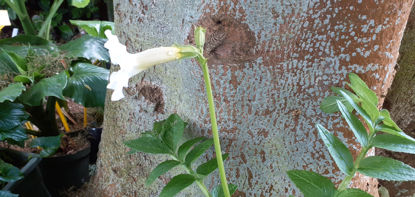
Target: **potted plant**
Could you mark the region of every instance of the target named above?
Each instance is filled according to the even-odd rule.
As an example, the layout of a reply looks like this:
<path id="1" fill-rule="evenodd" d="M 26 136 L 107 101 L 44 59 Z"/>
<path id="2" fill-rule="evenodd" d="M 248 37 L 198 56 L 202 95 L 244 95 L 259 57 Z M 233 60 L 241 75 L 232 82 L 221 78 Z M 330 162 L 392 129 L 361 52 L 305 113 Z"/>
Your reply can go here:
<path id="1" fill-rule="evenodd" d="M 105 39 L 96 36 L 86 35 L 62 45 L 58 45 L 49 40 L 51 20 L 64 0 L 55 0 L 46 19 L 37 30 L 27 13 L 24 1 L 14 1 L 6 0 L 7 4 L 15 11 L 24 29 L 25 35 L 0 40 L 0 75 L 1 79 L 0 90 L 0 105 L 10 110 L 4 112 L 6 116 L 0 116 L 0 141 L 7 145 L 12 144 L 23 146 L 26 140 L 26 148 L 30 147 L 37 150 L 37 156 L 44 158 L 40 164 L 44 180 L 52 195 L 57 195 L 58 190 L 66 188 L 73 185 L 77 186 L 88 179 L 88 156 L 90 149 L 88 143 L 80 151 L 73 149 L 65 152 L 64 149 L 73 145 L 71 138 L 75 134 L 69 135 L 58 129 L 55 111 L 60 111 L 60 106 L 64 106 L 68 98 L 86 107 L 103 107 L 104 103 L 108 73 L 107 69 L 94 65 L 90 62 L 109 62 L 109 55 L 104 46 Z M 95 24 L 98 30 L 112 28 L 112 23 L 105 23 L 100 26 Z M 83 175 L 75 175 L 69 170 L 73 170 L 83 173 Z M 53 156 L 58 150 L 63 153 Z M 84 164 L 73 164 L 77 160 Z M 18 116 L 13 119 L 7 118 L 14 115 Z M 22 123 L 26 123 L 26 128 L 22 127 Z M 68 178 L 77 176 L 77 180 Z M 30 140 L 28 136 L 36 136 Z M 60 168 L 55 168 L 57 164 Z"/>

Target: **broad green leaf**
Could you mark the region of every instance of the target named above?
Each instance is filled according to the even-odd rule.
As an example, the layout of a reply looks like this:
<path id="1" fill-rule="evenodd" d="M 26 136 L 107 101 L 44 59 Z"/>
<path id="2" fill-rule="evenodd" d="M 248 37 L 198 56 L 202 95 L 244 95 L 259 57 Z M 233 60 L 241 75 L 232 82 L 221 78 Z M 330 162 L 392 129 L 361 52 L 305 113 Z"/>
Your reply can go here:
<path id="1" fill-rule="evenodd" d="M 19 70 L 17 65 L 16 64 L 10 57 L 8 53 L 4 50 L 0 50 L 0 74 L 19 74 Z"/>
<path id="2" fill-rule="evenodd" d="M 57 135 L 59 136 L 43 137 L 38 137 L 33 139 L 30 144 L 30 147 L 34 148 L 39 147 L 41 148 L 40 157 L 48 157 L 54 154 L 59 148 L 61 143 L 61 139 L 63 135 Z"/>
<path id="3" fill-rule="evenodd" d="M 367 146 L 368 144 L 368 135 L 366 129 L 360 120 L 353 114 L 349 112 L 342 102 L 338 101 L 337 100 L 338 109 L 339 107 L 340 111 L 351 129 L 359 142 L 363 146 Z"/>
<path id="4" fill-rule="evenodd" d="M 107 69 L 96 66 L 91 64 L 85 63 L 79 63 L 70 69 L 72 74 L 68 79 L 68 83 L 63 92 L 64 96 L 72 98 L 75 102 L 80 104 L 86 107 L 93 107 L 104 106 L 106 93 L 106 87 L 108 80 L 109 72 Z"/>
<path id="5" fill-rule="evenodd" d="M 2 49 L 1 50 L 9 57 L 7 57 L 10 62 L 11 63 L 16 67 L 21 74 L 25 73 L 27 70 L 26 60 L 22 57 L 15 53 L 10 51 L 6 51 Z"/>
<path id="6" fill-rule="evenodd" d="M 287 171 L 287 173 L 292 182 L 297 186 L 304 195 L 304 197 L 333 197 L 336 191 L 334 184 L 327 178 L 322 176 L 317 173 L 312 172 L 303 170 L 289 170 L 291 171 Z"/>
<path id="7" fill-rule="evenodd" d="M 337 100 L 341 101 L 341 102 L 346 104 L 351 109 L 347 109 L 350 111 L 354 109 L 353 108 L 343 97 L 337 96 L 329 96 L 325 98 L 323 98 L 325 99 L 321 102 L 320 107 L 321 110 L 326 113 L 334 113 L 339 111 L 337 104 Z"/>
<path id="8" fill-rule="evenodd" d="M 26 57 L 28 53 L 29 50 L 33 50 L 35 54 L 40 55 L 44 55 L 58 52 L 59 51 L 56 45 L 49 41 L 37 36 L 29 35 L 18 35 L 18 36 L 11 38 L 1 39 L 0 42 L 0 48 L 10 52 L 13 52 L 22 57 Z"/>
<path id="9" fill-rule="evenodd" d="M 34 77 L 30 77 L 25 75 L 18 75 L 14 77 L 13 80 L 15 82 L 20 82 L 24 84 L 28 84 L 33 83 L 34 79 Z"/>
<path id="10" fill-rule="evenodd" d="M 415 180 L 415 169 L 408 165 L 400 161 L 385 157 L 379 156 L 372 156 L 366 158 L 362 160 L 359 166 L 358 171 L 364 175 L 384 180 L 397 181 L 411 181 Z"/>
<path id="11" fill-rule="evenodd" d="M 397 136 L 411 141 L 415 142 L 415 139 L 401 131 L 397 131 L 395 128 L 384 125 L 377 125 L 375 129 L 375 131 L 382 131 L 382 132 Z"/>
<path id="12" fill-rule="evenodd" d="M 361 98 L 366 98 L 372 105 L 377 106 L 378 104 L 378 99 L 375 93 L 368 87 L 364 81 L 359 78 L 359 76 L 353 73 L 351 73 L 350 72 L 349 77 L 351 84 L 349 85 L 357 95 Z"/>
<path id="13" fill-rule="evenodd" d="M 13 194 L 8 191 L 6 191 L 0 190 L 0 196 L 3 197 L 17 197 L 20 195 L 16 194 Z"/>
<path id="14" fill-rule="evenodd" d="M 192 163 L 198 158 L 207 150 L 213 145 L 213 139 L 209 139 L 195 146 L 187 155 L 185 159 L 185 163 L 187 166 L 191 166 Z"/>
<path id="15" fill-rule="evenodd" d="M 335 197 L 371 197 L 373 196 L 359 189 L 349 188 L 347 189 L 346 189 L 342 191 L 336 193 Z"/>
<path id="16" fill-rule="evenodd" d="M 10 144 L 14 144 L 22 147 L 24 146 L 24 142 L 28 139 L 28 137 L 26 133 L 26 129 L 19 125 L 19 126 L 16 127 L 11 129 L 5 130 L 0 129 L 0 141 L 6 141 Z"/>
<path id="17" fill-rule="evenodd" d="M 341 171 L 349 176 L 352 172 L 354 167 L 353 164 L 353 158 L 351 153 L 347 147 L 335 136 L 324 128 L 324 127 L 319 124 L 316 125 L 316 126 L 319 132 L 319 134 L 329 151 L 334 160 Z"/>
<path id="18" fill-rule="evenodd" d="M 29 115 L 25 113 L 24 106 L 21 104 L 17 103 L 3 102 L 5 103 L 0 103 L 0 130 L 9 130 L 21 125 L 27 120 L 28 116 Z"/>
<path id="19" fill-rule="evenodd" d="M 71 41 L 65 44 L 60 46 L 59 49 L 66 53 L 66 56 L 71 57 L 81 58 L 85 58 L 91 60 L 100 60 L 109 62 L 109 55 L 108 51 L 104 46 L 106 39 L 99 38 L 90 36 L 89 35 L 85 35 L 80 38 Z"/>
<path id="20" fill-rule="evenodd" d="M 214 158 L 198 166 L 198 168 L 196 170 L 197 173 L 201 175 L 205 175 L 205 176 L 211 173 L 217 169 L 218 168 L 217 159 L 218 158 Z M 227 153 L 222 155 L 222 159 L 225 160 L 227 159 L 229 154 Z"/>
<path id="21" fill-rule="evenodd" d="M 203 140 L 208 139 L 204 137 L 198 137 L 187 141 L 180 146 L 178 150 L 178 159 L 180 160 L 184 160 L 185 158 L 185 157 L 191 148 L 197 143 Z"/>
<path id="22" fill-rule="evenodd" d="M 182 138 L 185 126 L 185 122 L 176 114 L 172 114 L 164 121 L 162 127 L 163 131 L 162 132 L 161 137 L 166 144 L 167 145 L 175 152 L 177 148 L 177 146 L 181 139 Z"/>
<path id="23" fill-rule="evenodd" d="M 344 88 L 336 87 L 332 86 L 330 89 L 339 96 L 341 96 L 343 95 L 339 92 L 342 91 L 347 94 L 357 103 L 361 102 L 360 101 L 359 97 L 354 94 L 348 90 Z"/>
<path id="24" fill-rule="evenodd" d="M 172 197 L 176 195 L 185 188 L 191 185 L 196 179 L 192 175 L 188 174 L 181 174 L 172 178 L 168 184 L 163 188 L 159 196 L 160 197 Z"/>
<path id="25" fill-rule="evenodd" d="M 106 38 L 105 34 L 103 33 L 108 29 L 112 31 L 114 30 L 114 24 L 113 22 L 105 21 L 92 21 L 74 20 L 70 20 L 71 25 L 75 25 L 84 30 L 90 35 L 95 37 Z"/>
<path id="26" fill-rule="evenodd" d="M 406 153 L 415 154 L 415 141 L 414 141 L 404 138 L 395 135 L 385 134 L 380 134 L 376 135 L 373 142 L 373 146 L 378 148 L 382 148 L 388 150 L 398 152 L 402 152 Z"/>
<path id="27" fill-rule="evenodd" d="M 63 89 L 66 87 L 67 81 L 67 76 L 65 72 L 61 72 L 60 74 L 52 76 L 53 77 L 45 78 L 43 79 L 34 85 L 28 90 L 21 95 L 21 98 L 22 102 L 30 106 L 38 106 L 42 104 L 42 100 L 47 96 L 53 96 L 63 100 L 65 99 L 62 93 Z"/>
<path id="28" fill-rule="evenodd" d="M 218 185 L 214 188 L 213 188 L 211 192 L 212 196 L 213 197 L 225 197 L 225 195 L 221 184 Z M 231 196 L 236 192 L 237 188 L 237 186 L 233 184 L 228 184 L 228 186 L 229 192 Z"/>
<path id="29" fill-rule="evenodd" d="M 89 4 L 90 0 L 70 0 L 72 1 L 71 4 L 73 6 L 79 8 L 84 8 Z"/>
<path id="30" fill-rule="evenodd" d="M 374 124 L 370 117 L 349 95 L 341 90 L 339 90 L 340 94 L 346 99 L 349 104 L 351 104 L 356 111 L 360 114 L 371 127 L 373 127 Z"/>
<path id="31" fill-rule="evenodd" d="M 379 118 L 380 114 L 378 108 L 374 105 L 366 98 L 362 97 L 364 98 L 361 98 L 361 106 L 364 111 L 368 114 L 372 121 L 373 122 L 374 122 Z"/>
<path id="32" fill-rule="evenodd" d="M 146 185 L 150 185 L 151 184 L 160 176 L 164 174 L 173 168 L 181 164 L 179 163 L 181 162 L 174 160 L 168 160 L 166 161 L 165 161 L 160 164 L 155 168 L 153 170 L 150 174 L 146 180 Z"/>
<path id="33" fill-rule="evenodd" d="M 402 131 L 396 123 L 391 119 L 389 111 L 385 109 L 383 109 L 380 111 L 380 115 L 384 118 L 383 121 L 384 124 L 390 127 L 392 127 L 399 131 Z"/>
<path id="34" fill-rule="evenodd" d="M 3 101 L 8 101 L 13 102 L 17 97 L 21 95 L 22 91 L 26 90 L 25 89 L 25 86 L 21 83 L 12 83 L 7 87 L 1 90 L 0 91 L 0 103 L 5 102 Z"/>
<path id="35" fill-rule="evenodd" d="M 7 163 L 0 159 L 0 181 L 7 182 L 11 182 L 19 180 L 24 177 L 23 176 L 23 175 L 18 168 L 8 163 Z"/>
<path id="36" fill-rule="evenodd" d="M 132 152 L 140 152 L 156 154 L 171 154 L 171 151 L 168 146 L 163 143 L 160 139 L 153 137 L 146 136 L 136 139 L 123 142 L 126 146 L 130 148 Z"/>

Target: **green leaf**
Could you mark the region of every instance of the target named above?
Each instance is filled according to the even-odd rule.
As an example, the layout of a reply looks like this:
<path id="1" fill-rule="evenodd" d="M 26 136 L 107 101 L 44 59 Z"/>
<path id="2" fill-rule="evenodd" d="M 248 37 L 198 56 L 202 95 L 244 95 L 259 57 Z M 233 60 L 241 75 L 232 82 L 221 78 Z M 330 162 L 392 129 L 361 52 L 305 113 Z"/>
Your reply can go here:
<path id="1" fill-rule="evenodd" d="M 21 93 L 25 90 L 25 86 L 21 83 L 12 83 L 7 87 L 1 90 L 0 93 L 0 103 L 5 102 L 3 101 L 8 101 L 13 102 L 17 97 L 21 95 Z"/>
<path id="2" fill-rule="evenodd" d="M 18 67 L 11 57 L 10 58 L 9 53 L 4 50 L 1 49 L 0 52 L 0 74 L 16 74 L 20 73 Z"/>
<path id="3" fill-rule="evenodd" d="M 198 158 L 207 150 L 213 145 L 213 139 L 209 139 L 195 146 L 187 155 L 185 159 L 185 163 L 188 167 L 189 166 Z"/>
<path id="4" fill-rule="evenodd" d="M 162 122 L 162 128 L 161 137 L 162 139 L 165 143 L 167 145 L 175 152 L 177 148 L 177 146 L 181 139 L 182 138 L 185 126 L 185 122 L 176 114 L 171 114 L 166 120 Z"/>
<path id="5" fill-rule="evenodd" d="M 225 195 L 221 184 L 218 185 L 214 188 L 213 188 L 211 192 L 212 196 L 213 197 L 225 197 Z M 236 192 L 237 188 L 237 186 L 233 184 L 228 184 L 229 192 L 231 196 Z"/>
<path id="6" fill-rule="evenodd" d="M 171 151 L 168 146 L 163 143 L 160 139 L 153 137 L 146 136 L 136 139 L 123 142 L 126 146 L 130 148 L 132 152 L 140 152 L 156 154 L 171 154 Z"/>
<path id="7" fill-rule="evenodd" d="M 217 159 L 218 158 L 214 158 L 200 165 L 196 170 L 197 173 L 201 175 L 205 175 L 205 176 L 211 173 L 217 169 L 218 168 Z M 227 153 L 222 155 L 222 159 L 225 160 L 227 159 L 229 154 Z"/>
<path id="8" fill-rule="evenodd" d="M 333 197 L 336 191 L 334 184 L 327 178 L 322 176 L 317 173 L 312 172 L 303 170 L 289 170 L 291 171 L 287 171 L 287 173 L 292 182 L 297 186 L 304 195 L 306 197 Z"/>
<path id="9" fill-rule="evenodd" d="M 28 53 L 29 50 L 33 50 L 34 54 L 41 55 L 45 55 L 58 52 L 59 51 L 56 45 L 49 41 L 37 36 L 29 35 L 18 35 L 18 36 L 11 38 L 1 39 L 0 42 L 0 48 L 1 48 L 9 52 L 13 52 L 22 57 L 26 57 Z"/>
<path id="10" fill-rule="evenodd" d="M 103 33 L 108 29 L 112 31 L 114 30 L 114 24 L 113 22 L 105 21 L 92 21 L 74 20 L 70 20 L 71 25 L 75 25 L 84 30 L 90 35 L 95 37 L 106 38 L 105 34 Z"/>
<path id="11" fill-rule="evenodd" d="M 7 57 L 10 62 L 8 63 L 12 63 L 14 68 L 15 66 L 21 74 L 25 73 L 27 70 L 26 60 L 22 57 L 15 53 L 10 51 L 6 51 L 2 49 L 1 50 L 9 57 Z"/>
<path id="12" fill-rule="evenodd" d="M 17 197 L 20 195 L 16 194 L 13 194 L 8 191 L 6 191 L 0 190 L 0 196 L 3 197 Z"/>
<path id="13" fill-rule="evenodd" d="M 387 134 L 379 134 L 374 137 L 373 146 L 378 147 L 376 148 L 381 148 L 392 151 L 398 152 L 402 152 L 406 153 L 415 154 L 415 141 L 410 140 L 408 139 L 393 135 Z"/>
<path id="14" fill-rule="evenodd" d="M 90 0 L 70 0 L 72 1 L 71 4 L 73 6 L 79 8 L 85 8 L 90 2 Z"/>
<path id="15" fill-rule="evenodd" d="M 53 77 L 45 78 L 43 79 L 34 85 L 28 90 L 21 95 L 21 98 L 22 102 L 30 106 L 38 106 L 42 104 L 42 100 L 47 96 L 53 96 L 63 100 L 65 99 L 63 95 L 62 94 L 63 89 L 66 87 L 67 81 L 67 76 L 65 72 L 61 72 L 60 74 L 52 76 Z"/>
<path id="16" fill-rule="evenodd" d="M 160 197 L 172 197 L 179 193 L 180 191 L 189 186 L 196 180 L 192 175 L 188 174 L 181 174 L 172 178 L 168 184 L 164 187 L 159 196 Z"/>
<path id="17" fill-rule="evenodd" d="M 324 127 L 319 124 L 316 125 L 316 126 L 319 132 L 319 134 L 323 141 L 327 147 L 330 153 L 340 170 L 344 173 L 350 176 L 352 172 L 354 167 L 353 162 L 353 158 L 351 153 L 347 147 L 335 136 L 324 128 Z"/>
<path id="18" fill-rule="evenodd" d="M 373 122 L 374 122 L 379 118 L 380 114 L 378 109 L 377 106 L 373 105 L 368 99 L 363 97 L 362 99 L 361 97 L 361 106 L 364 111 L 368 114 L 372 121 Z"/>
<path id="19" fill-rule="evenodd" d="M 338 109 L 339 107 L 340 111 L 351 129 L 359 142 L 363 146 L 367 146 L 368 144 L 368 135 L 366 129 L 360 120 L 353 114 L 349 112 L 342 102 L 338 101 L 337 100 Z"/>
<path id="20" fill-rule="evenodd" d="M 342 91 L 343 90 L 339 90 L 340 93 L 347 101 L 365 120 L 372 128 L 374 124 L 369 115 L 354 101 L 352 97 L 350 97 L 347 93 Z"/>
<path id="21" fill-rule="evenodd" d="M 7 182 L 11 182 L 19 180 L 23 178 L 23 175 L 18 168 L 8 163 L 7 163 L 0 159 L 0 181 Z"/>
<path id="22" fill-rule="evenodd" d="M 61 37 L 65 40 L 67 40 L 71 39 L 74 34 L 72 30 L 69 25 L 65 24 L 61 25 L 58 27 L 61 33 Z"/>
<path id="23" fill-rule="evenodd" d="M 35 78 L 24 75 L 18 75 L 14 77 L 13 80 L 15 82 L 20 82 L 24 84 L 28 84 L 33 83 L 34 79 Z"/>
<path id="24" fill-rule="evenodd" d="M 379 156 L 372 156 L 366 158 L 362 160 L 359 166 L 358 171 L 364 175 L 380 179 L 394 181 L 411 181 L 415 180 L 415 169 L 408 165 L 400 161 L 385 157 Z"/>
<path id="25" fill-rule="evenodd" d="M 165 161 L 160 164 L 155 168 L 153 170 L 150 174 L 146 180 L 146 185 L 150 185 L 151 184 L 160 176 L 164 174 L 173 168 L 181 164 L 179 163 L 181 162 L 174 160 L 168 160 L 166 161 Z"/>
<path id="26" fill-rule="evenodd" d="M 359 97 L 354 94 L 348 90 L 344 88 L 336 87 L 332 86 L 330 89 L 339 96 L 341 96 L 343 95 L 339 92 L 342 91 L 351 97 L 356 103 L 360 102 L 360 101 Z"/>
<path id="27" fill-rule="evenodd" d="M 208 138 L 203 137 L 198 137 L 187 141 L 180 146 L 178 150 L 178 159 L 183 161 L 185 158 L 185 157 L 191 148 L 197 143 Z"/>
<path id="28" fill-rule="evenodd" d="M 42 149 L 40 153 L 40 157 L 48 157 L 54 154 L 59 148 L 61 143 L 61 139 L 63 135 L 57 135 L 59 136 L 42 137 L 38 137 L 33 139 L 30 144 L 30 147 L 34 148 L 39 147 Z"/>
<path id="29" fill-rule="evenodd" d="M 104 106 L 106 93 L 106 87 L 108 80 L 109 72 L 108 70 L 91 64 L 85 63 L 79 63 L 70 69 L 72 73 L 68 80 L 68 83 L 63 92 L 64 96 L 72 98 L 75 102 L 80 104 L 86 107 L 93 107 Z"/>
<path id="30" fill-rule="evenodd" d="M 378 99 L 375 93 L 368 87 L 364 81 L 359 78 L 359 76 L 353 73 L 351 73 L 350 72 L 349 77 L 351 84 L 349 85 L 358 96 L 363 99 L 364 98 L 374 106 L 377 106 L 378 104 Z"/>
<path id="31" fill-rule="evenodd" d="M 415 142 L 415 139 L 401 131 L 398 131 L 394 128 L 384 125 L 377 125 L 375 129 L 375 131 L 382 131 L 382 132 L 397 136 L 411 141 Z"/>
<path id="32" fill-rule="evenodd" d="M 60 46 L 59 49 L 66 53 L 67 57 L 85 58 L 91 60 L 100 60 L 104 61 L 109 62 L 109 55 L 108 51 L 104 46 L 106 39 L 105 39 L 94 37 L 87 35 L 85 35 L 80 38 L 71 41 L 65 44 Z"/>
<path id="33" fill-rule="evenodd" d="M 337 103 L 337 99 L 338 100 L 344 103 L 347 103 L 346 105 L 350 106 L 351 109 L 349 110 L 353 110 L 353 107 L 345 101 L 346 101 L 343 97 L 335 96 L 329 96 L 325 98 L 323 98 L 325 99 L 321 102 L 320 107 L 321 110 L 326 113 L 334 113 L 339 111 L 336 101 Z"/>
<path id="34" fill-rule="evenodd" d="M 371 197 L 373 196 L 359 189 L 355 189 L 349 188 L 347 189 L 346 189 L 342 191 L 336 193 L 335 197 Z"/>
<path id="35" fill-rule="evenodd" d="M 9 143 L 16 144 L 22 146 L 24 142 L 27 138 L 26 131 L 22 126 L 24 122 L 26 122 L 28 118 L 28 114 L 25 113 L 23 105 L 16 103 L 5 102 L 0 104 L 0 141 L 8 141 Z"/>
<path id="36" fill-rule="evenodd" d="M 380 112 L 380 116 L 384 117 L 383 118 L 383 123 L 388 126 L 391 127 L 392 127 L 399 131 L 402 131 L 399 127 L 391 118 L 388 110 L 384 109 L 383 108 Z"/>

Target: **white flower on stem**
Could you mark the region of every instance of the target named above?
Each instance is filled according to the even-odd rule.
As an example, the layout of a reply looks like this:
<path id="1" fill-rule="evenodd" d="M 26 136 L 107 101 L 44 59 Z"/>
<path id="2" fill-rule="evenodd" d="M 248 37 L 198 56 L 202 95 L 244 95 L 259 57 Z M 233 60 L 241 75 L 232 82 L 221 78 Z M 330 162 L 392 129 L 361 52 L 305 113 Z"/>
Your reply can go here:
<path id="1" fill-rule="evenodd" d="M 183 58 L 193 57 L 199 52 L 193 47 L 189 46 L 185 46 L 161 47 L 149 49 L 138 53 L 132 54 L 126 51 L 126 46 L 121 44 L 116 36 L 112 34 L 110 30 L 106 30 L 105 34 L 108 39 L 104 46 L 109 50 L 110 58 L 112 63 L 120 65 L 120 70 L 111 74 L 107 88 L 114 90 L 114 91 L 111 97 L 111 101 L 117 101 L 124 98 L 123 92 L 123 87 L 128 87 L 128 82 L 131 77 L 147 69 L 152 66 L 163 63 Z M 192 55 L 188 55 L 191 53 Z"/>
<path id="2" fill-rule="evenodd" d="M 6 10 L 0 10 L 0 30 L 5 26 L 10 26 L 11 24 L 10 19 L 9 21 L 8 11 Z"/>

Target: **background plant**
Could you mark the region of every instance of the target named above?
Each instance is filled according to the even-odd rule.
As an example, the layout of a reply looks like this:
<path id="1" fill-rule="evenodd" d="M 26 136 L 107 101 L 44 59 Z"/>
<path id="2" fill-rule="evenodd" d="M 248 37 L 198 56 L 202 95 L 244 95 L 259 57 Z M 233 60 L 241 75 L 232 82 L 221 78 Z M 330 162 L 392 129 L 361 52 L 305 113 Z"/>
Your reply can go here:
<path id="1" fill-rule="evenodd" d="M 333 134 L 327 130 L 320 124 L 316 125 L 319 134 L 330 153 L 336 164 L 339 168 L 346 176 L 336 189 L 334 184 L 327 178 L 316 173 L 304 170 L 291 170 L 287 172 L 289 177 L 305 196 L 315 197 L 319 196 L 324 197 L 330 197 L 334 196 L 339 197 L 359 197 L 372 196 L 358 189 L 348 188 L 352 179 L 357 172 L 372 177 L 385 180 L 404 181 L 415 180 L 415 169 L 407 165 L 400 161 L 385 157 L 379 156 L 373 156 L 365 157 L 368 151 L 373 147 L 386 149 L 392 151 L 415 154 L 415 139 L 405 134 L 390 117 L 389 113 L 386 109 L 378 110 L 378 100 L 376 94 L 355 74 L 351 73 L 349 75 L 350 83 L 347 84 L 353 91 L 353 93 L 343 88 L 332 87 L 332 91 L 336 93 L 336 96 L 330 96 L 324 99 L 321 105 L 322 111 L 329 113 L 340 112 L 348 124 L 351 130 L 362 147 L 357 157 L 353 160 L 352 154 L 345 144 Z M 354 110 L 365 122 L 361 121 L 353 112 Z"/>

